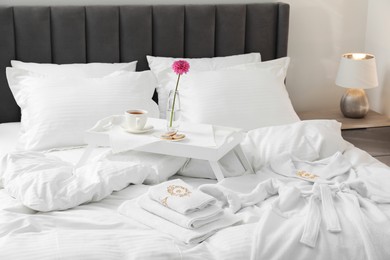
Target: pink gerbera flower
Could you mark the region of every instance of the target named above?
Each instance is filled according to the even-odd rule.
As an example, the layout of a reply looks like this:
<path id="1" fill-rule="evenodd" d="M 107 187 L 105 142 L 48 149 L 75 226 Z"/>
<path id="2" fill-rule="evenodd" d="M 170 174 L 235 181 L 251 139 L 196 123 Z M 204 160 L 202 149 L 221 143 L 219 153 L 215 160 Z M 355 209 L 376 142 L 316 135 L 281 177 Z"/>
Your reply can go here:
<path id="1" fill-rule="evenodd" d="M 175 73 L 179 75 L 181 75 L 187 73 L 189 70 L 190 66 L 188 62 L 184 60 L 177 60 L 179 61 L 175 61 L 172 65 L 172 68 Z"/>
<path id="2" fill-rule="evenodd" d="M 176 84 L 173 101 L 172 104 L 171 112 L 169 118 L 169 127 L 173 127 L 172 126 L 174 115 L 174 110 L 177 93 L 178 88 L 180 79 L 180 76 L 188 72 L 190 67 L 189 63 L 187 61 L 183 60 L 177 60 L 172 64 L 172 68 L 174 72 L 178 75 L 178 78 Z"/>

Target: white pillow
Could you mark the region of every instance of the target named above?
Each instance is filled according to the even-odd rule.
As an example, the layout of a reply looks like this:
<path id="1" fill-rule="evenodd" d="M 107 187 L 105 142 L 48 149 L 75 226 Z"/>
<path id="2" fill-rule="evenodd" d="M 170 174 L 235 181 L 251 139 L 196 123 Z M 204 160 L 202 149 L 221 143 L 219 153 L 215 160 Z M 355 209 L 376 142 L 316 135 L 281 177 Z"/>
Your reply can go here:
<path id="1" fill-rule="evenodd" d="M 169 91 L 174 89 L 176 84 L 177 76 L 173 71 L 171 67 L 174 61 L 179 60 L 187 60 L 190 64 L 189 74 L 196 71 L 210 71 L 217 70 L 241 64 L 257 62 L 261 61 L 260 53 L 250 53 L 248 54 L 236 55 L 224 57 L 206 58 L 177 58 L 159 57 L 147 56 L 148 63 L 150 68 L 157 78 L 158 82 L 157 90 L 158 94 L 158 100 L 160 112 L 160 118 L 166 118 L 166 112 L 167 100 L 169 93 Z"/>
<path id="2" fill-rule="evenodd" d="M 129 72 L 120 74 L 116 76 L 108 76 L 101 78 L 68 78 L 36 77 L 25 71 L 13 68 L 7 68 L 7 78 L 16 101 L 21 108 L 22 113 L 21 128 L 21 134 L 17 146 L 17 150 L 43 150 L 83 145 L 84 131 L 93 126 L 98 120 L 113 114 L 122 114 L 125 110 L 138 108 L 148 110 L 152 117 L 158 117 L 158 108 L 156 103 L 151 99 L 156 85 L 156 79 L 150 71 L 140 72 Z"/>
<path id="3" fill-rule="evenodd" d="M 191 72 L 181 79 L 180 88 L 181 110 L 181 119 L 184 121 L 189 121 L 197 123 L 204 123 L 241 128 L 246 131 L 265 126 L 279 125 L 291 123 L 299 121 L 299 118 L 294 110 L 285 87 L 284 82 L 286 72 L 289 62 L 289 58 L 283 58 L 276 61 L 250 64 L 239 66 L 235 69 L 233 68 L 215 71 L 201 72 Z"/>
<path id="4" fill-rule="evenodd" d="M 79 78 L 84 77 L 93 78 L 106 76 L 116 71 L 124 70 L 127 71 L 136 71 L 137 60 L 129 63 L 98 63 L 76 64 L 63 64 L 59 65 L 57 64 L 39 63 L 25 62 L 13 60 L 11 62 L 12 67 L 29 71 L 41 74 L 46 76 L 59 77 L 70 77 Z"/>
<path id="5" fill-rule="evenodd" d="M 282 58 L 276 59 L 263 62 L 256 62 L 237 65 L 225 68 L 223 69 L 226 70 L 239 70 L 256 69 L 260 68 L 268 71 L 281 79 L 285 79 L 287 75 L 287 71 L 290 63 L 290 58 L 288 57 L 284 57 Z"/>

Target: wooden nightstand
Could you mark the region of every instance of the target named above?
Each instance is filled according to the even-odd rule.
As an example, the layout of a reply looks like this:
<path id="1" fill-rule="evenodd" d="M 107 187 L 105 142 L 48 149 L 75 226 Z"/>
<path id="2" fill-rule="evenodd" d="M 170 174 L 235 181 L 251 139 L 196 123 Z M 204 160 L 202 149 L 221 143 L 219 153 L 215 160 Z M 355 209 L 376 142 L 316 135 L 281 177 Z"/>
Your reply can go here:
<path id="1" fill-rule="evenodd" d="M 390 118 L 370 110 L 366 117 L 358 119 L 345 118 L 339 110 L 325 111 L 317 111 L 303 112 L 297 113 L 302 120 L 319 119 L 334 119 L 342 123 L 342 134 L 343 138 L 358 147 L 364 150 L 377 159 L 390 166 Z"/>

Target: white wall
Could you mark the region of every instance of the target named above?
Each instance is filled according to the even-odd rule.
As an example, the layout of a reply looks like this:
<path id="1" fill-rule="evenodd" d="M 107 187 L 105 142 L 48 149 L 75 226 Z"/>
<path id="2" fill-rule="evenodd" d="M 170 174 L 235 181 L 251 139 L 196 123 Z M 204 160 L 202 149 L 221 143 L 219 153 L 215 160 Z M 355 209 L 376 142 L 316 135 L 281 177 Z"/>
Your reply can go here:
<path id="1" fill-rule="evenodd" d="M 367 29 L 366 34 L 366 51 L 375 54 L 377 62 L 377 64 L 379 87 L 369 93 L 371 104 L 371 106 L 374 110 L 382 112 L 390 116 L 390 33 L 389 29 L 390 23 L 390 17 L 389 13 L 390 9 L 390 0 L 369 0 L 368 9 Z"/>
<path id="2" fill-rule="evenodd" d="M 273 2 L 282 1 L 290 4 L 291 11 L 290 16 L 289 55 L 292 59 L 287 82 L 287 86 L 296 111 L 303 111 L 317 109 L 338 108 L 340 98 L 345 89 L 336 86 L 334 82 L 341 54 L 347 52 L 365 52 L 366 37 L 366 29 L 371 34 L 375 34 L 374 39 L 383 32 L 376 30 L 370 30 L 379 24 L 379 20 L 376 16 L 376 9 L 382 9 L 385 13 L 384 6 L 390 0 L 255 0 L 251 1 L 231 0 L 59 0 L 55 1 L 45 0 L 0 0 L 0 5 L 70 5 L 99 4 L 209 4 L 228 3 Z M 382 72 L 380 82 L 387 82 L 387 90 L 383 88 L 377 88 L 369 91 L 372 107 L 377 110 L 383 109 L 383 98 L 381 104 L 377 103 L 385 91 L 388 98 L 390 75 L 384 73 L 381 67 L 387 64 L 387 72 L 390 67 L 389 62 L 383 63 L 382 59 L 377 56 L 383 53 L 390 55 L 390 51 L 373 40 L 367 42 L 367 48 L 373 52 L 378 58 L 378 70 Z M 369 21 L 369 27 L 367 27 L 367 12 L 371 15 Z M 387 34 L 387 45 L 389 46 L 390 36 Z M 389 25 L 389 16 L 384 15 L 387 19 Z M 389 115 L 390 109 L 388 104 L 387 111 Z M 379 5 L 373 2 L 382 2 Z M 369 1 L 369 13 L 367 11 Z"/>
<path id="3" fill-rule="evenodd" d="M 338 67 L 340 57 L 344 52 L 364 51 L 364 41 L 365 37 L 367 0 L 285 0 L 284 2 L 290 3 L 291 10 L 289 44 L 289 51 L 292 61 L 288 76 L 287 83 L 288 89 L 296 111 L 306 111 L 310 110 L 331 108 L 338 109 L 341 96 L 345 89 L 338 87 L 334 83 Z"/>

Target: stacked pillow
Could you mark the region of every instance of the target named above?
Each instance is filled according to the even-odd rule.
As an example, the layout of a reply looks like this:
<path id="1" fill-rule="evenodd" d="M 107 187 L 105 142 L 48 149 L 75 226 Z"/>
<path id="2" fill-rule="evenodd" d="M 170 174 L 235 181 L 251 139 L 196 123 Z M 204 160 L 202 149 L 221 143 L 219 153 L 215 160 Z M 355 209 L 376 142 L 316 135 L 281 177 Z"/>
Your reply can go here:
<path id="1" fill-rule="evenodd" d="M 100 119 L 113 114 L 121 114 L 128 109 L 137 108 L 148 110 L 152 117 L 158 117 L 158 106 L 152 99 L 156 84 L 155 78 L 150 71 L 140 72 L 134 72 L 136 62 L 121 64 L 104 64 L 100 63 L 59 65 L 49 64 L 24 63 L 16 61 L 12 61 L 13 68 L 7 68 L 7 78 L 12 92 L 22 112 L 21 131 L 16 150 L 46 150 L 59 148 L 79 146 L 84 144 L 84 132 L 95 124 Z"/>
<path id="2" fill-rule="evenodd" d="M 160 118 L 166 118 L 167 99 L 168 97 L 169 91 L 174 89 L 176 84 L 177 76 L 173 71 L 171 67 L 174 61 L 179 60 L 186 60 L 190 65 L 189 75 L 196 71 L 213 71 L 237 65 L 256 62 L 260 62 L 261 58 L 260 53 L 248 53 L 250 54 L 235 55 L 226 57 L 204 58 L 179 58 L 159 57 L 147 56 L 148 63 L 151 70 L 155 75 L 158 81 L 157 91 L 158 93 L 158 101 L 160 112 Z"/>
<path id="3" fill-rule="evenodd" d="M 260 62 L 260 53 L 252 53 L 241 55 L 203 59 L 186 59 L 190 64 L 190 71 L 181 78 L 179 89 L 181 104 L 181 116 L 183 121 L 189 121 L 197 123 L 206 123 L 241 128 L 247 131 L 265 126 L 286 124 L 300 121 L 294 110 L 285 87 L 284 82 L 290 60 L 288 57 L 266 62 Z M 171 66 L 176 59 L 172 58 L 164 58 L 147 56 L 149 64 L 158 81 L 158 86 L 160 117 L 165 118 L 166 104 L 169 91 L 173 89 L 176 83 L 177 75 L 172 71 Z"/>

